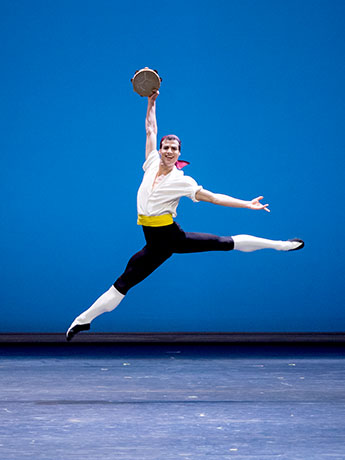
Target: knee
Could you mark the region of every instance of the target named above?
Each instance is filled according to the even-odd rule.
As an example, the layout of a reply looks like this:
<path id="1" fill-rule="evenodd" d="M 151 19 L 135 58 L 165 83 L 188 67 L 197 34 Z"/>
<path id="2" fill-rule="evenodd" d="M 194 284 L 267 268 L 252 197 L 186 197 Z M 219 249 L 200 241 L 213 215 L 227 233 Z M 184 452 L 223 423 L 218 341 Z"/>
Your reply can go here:
<path id="1" fill-rule="evenodd" d="M 126 295 L 129 290 L 131 286 L 128 286 L 127 283 L 123 282 L 125 281 L 121 279 L 123 277 L 119 277 L 115 282 L 113 285 L 121 294 Z"/>
<path id="2" fill-rule="evenodd" d="M 224 237 L 219 237 L 219 241 L 223 248 L 223 250 L 228 251 L 234 249 L 234 241 L 232 237 L 230 236 L 222 236 Z"/>

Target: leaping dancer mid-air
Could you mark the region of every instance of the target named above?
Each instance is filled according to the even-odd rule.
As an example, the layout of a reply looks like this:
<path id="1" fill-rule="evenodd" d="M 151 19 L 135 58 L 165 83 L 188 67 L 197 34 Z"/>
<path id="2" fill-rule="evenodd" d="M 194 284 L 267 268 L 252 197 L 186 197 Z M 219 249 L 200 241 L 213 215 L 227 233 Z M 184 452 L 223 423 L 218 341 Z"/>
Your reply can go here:
<path id="1" fill-rule="evenodd" d="M 227 195 L 210 192 L 201 186 L 191 177 L 185 175 L 181 168 L 184 162 L 179 161 L 181 143 L 177 135 L 168 135 L 161 138 L 159 152 L 157 147 L 156 100 L 159 94 L 157 89 L 148 99 L 148 103 L 146 119 L 146 160 L 143 165 L 144 175 L 137 196 L 138 224 L 142 226 L 146 242 L 145 246 L 130 259 L 124 272 L 107 291 L 98 298 L 89 309 L 83 312 L 73 321 L 66 334 L 68 342 L 80 331 L 89 330 L 91 322 L 101 314 L 114 310 L 123 299 L 129 290 L 148 276 L 174 253 L 192 253 L 196 252 L 237 250 L 247 252 L 268 248 L 280 251 L 293 251 L 303 248 L 304 242 L 298 238 L 285 241 L 279 241 L 255 237 L 250 235 L 218 236 L 210 234 L 186 232 L 173 220 L 176 216 L 176 211 L 180 198 L 184 196 L 191 198 L 195 202 L 203 201 L 223 206 L 256 210 L 264 210 L 269 212 L 268 205 L 260 202 L 264 197 L 260 196 L 249 201 L 237 199 Z"/>

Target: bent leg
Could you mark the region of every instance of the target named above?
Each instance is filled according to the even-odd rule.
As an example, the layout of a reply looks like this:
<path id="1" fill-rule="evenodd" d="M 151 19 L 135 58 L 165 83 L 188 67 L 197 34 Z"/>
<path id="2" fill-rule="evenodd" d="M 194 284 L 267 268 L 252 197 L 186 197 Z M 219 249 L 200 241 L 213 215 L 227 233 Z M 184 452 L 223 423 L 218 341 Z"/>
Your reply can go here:
<path id="1" fill-rule="evenodd" d="M 243 252 L 251 252 L 257 250 L 269 248 L 277 250 L 288 251 L 299 249 L 303 242 L 300 240 L 291 241 L 291 240 L 286 241 L 265 239 L 249 235 L 237 235 L 232 237 L 234 242 L 234 249 L 239 250 Z"/>

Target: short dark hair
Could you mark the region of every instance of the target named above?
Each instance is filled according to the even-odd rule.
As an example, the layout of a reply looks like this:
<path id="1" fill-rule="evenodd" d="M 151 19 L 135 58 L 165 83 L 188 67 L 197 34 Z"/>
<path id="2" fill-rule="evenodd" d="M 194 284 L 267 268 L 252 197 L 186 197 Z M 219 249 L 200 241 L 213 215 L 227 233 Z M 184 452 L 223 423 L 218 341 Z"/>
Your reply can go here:
<path id="1" fill-rule="evenodd" d="M 162 147 L 163 141 L 168 140 L 176 140 L 178 142 L 179 146 L 179 151 L 181 151 L 181 141 L 178 136 L 174 135 L 175 134 L 171 134 L 169 135 L 163 136 L 160 141 L 160 150 Z"/>

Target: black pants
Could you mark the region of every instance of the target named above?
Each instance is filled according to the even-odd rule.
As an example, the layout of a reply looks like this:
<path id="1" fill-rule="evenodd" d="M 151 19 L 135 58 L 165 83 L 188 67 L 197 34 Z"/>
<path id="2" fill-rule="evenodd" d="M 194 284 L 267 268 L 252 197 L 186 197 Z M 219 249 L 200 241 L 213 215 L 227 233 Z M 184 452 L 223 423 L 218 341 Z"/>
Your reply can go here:
<path id="1" fill-rule="evenodd" d="M 114 283 L 114 287 L 122 294 L 126 294 L 128 290 L 143 280 L 148 276 L 174 253 L 189 253 L 213 251 L 226 251 L 234 249 L 234 243 L 232 237 L 222 237 L 211 234 L 184 232 L 175 221 L 173 224 L 161 227 L 149 227 L 143 226 L 146 243 L 145 247 L 130 259 L 124 272 Z"/>

